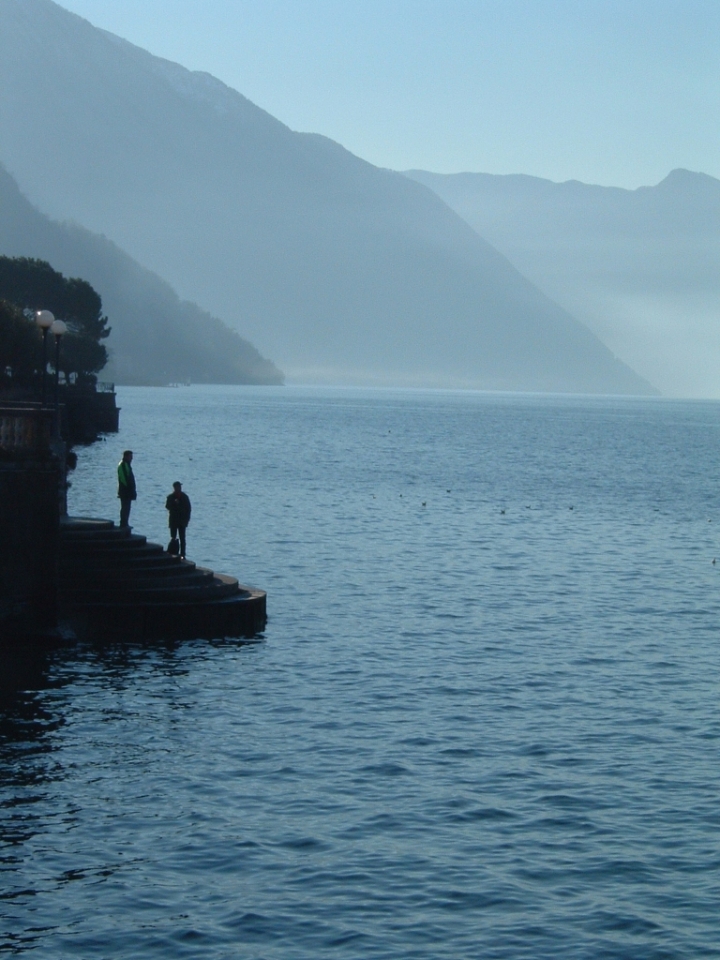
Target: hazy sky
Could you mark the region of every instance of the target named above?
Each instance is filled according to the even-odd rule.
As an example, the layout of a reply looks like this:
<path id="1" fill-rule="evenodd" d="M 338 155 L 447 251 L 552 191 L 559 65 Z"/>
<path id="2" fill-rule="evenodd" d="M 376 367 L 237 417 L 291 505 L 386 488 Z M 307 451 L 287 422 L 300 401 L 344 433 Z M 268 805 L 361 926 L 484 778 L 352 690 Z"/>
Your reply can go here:
<path id="1" fill-rule="evenodd" d="M 61 5 L 161 56 L 212 73 L 294 129 L 325 134 L 372 163 L 397 169 L 422 168 L 440 172 L 528 173 L 557 180 L 572 179 L 630 187 L 657 183 L 675 166 L 720 175 L 720 0 L 62 0 Z"/>

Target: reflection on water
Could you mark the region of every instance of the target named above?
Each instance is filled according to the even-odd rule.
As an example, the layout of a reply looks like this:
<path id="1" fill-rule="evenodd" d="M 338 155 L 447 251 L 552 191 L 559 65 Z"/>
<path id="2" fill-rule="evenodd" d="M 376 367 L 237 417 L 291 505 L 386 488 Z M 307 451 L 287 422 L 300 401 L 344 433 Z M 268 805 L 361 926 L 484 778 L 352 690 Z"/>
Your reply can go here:
<path id="1" fill-rule="evenodd" d="M 26 655 L 23 650 L 13 650 L 9 657 L 6 649 L 0 691 L 0 899 L 12 918 L 12 906 L 15 901 L 26 903 L 37 892 L 25 885 L 24 868 L 28 847 L 46 827 L 42 804 L 54 778 L 62 775 L 53 752 L 51 734 L 62 724 L 62 718 L 48 711 L 43 694 L 48 685 L 48 657 L 41 651 Z M 0 949 L 10 950 L 35 941 L 35 936 L 28 934 L 18 936 L 16 931 L 9 927 L 0 941 Z"/>

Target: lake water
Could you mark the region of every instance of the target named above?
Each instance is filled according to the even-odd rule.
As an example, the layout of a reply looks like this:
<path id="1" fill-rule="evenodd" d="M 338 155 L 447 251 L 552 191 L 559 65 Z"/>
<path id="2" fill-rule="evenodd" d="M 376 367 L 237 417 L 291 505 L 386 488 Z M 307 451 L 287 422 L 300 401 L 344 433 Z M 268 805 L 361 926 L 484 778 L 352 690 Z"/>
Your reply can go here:
<path id="1" fill-rule="evenodd" d="M 115 468 L 123 448 L 132 447 L 139 494 L 130 522 L 152 540 L 168 541 L 164 499 L 178 478 L 193 502 L 188 557 L 267 590 L 269 619 L 265 635 L 252 645 L 226 640 L 157 646 L 84 646 L 53 652 L 0 707 L 0 953 L 37 958 L 263 958 L 269 960 L 400 958 L 720 958 L 720 403 L 488 395 L 444 392 L 189 387 L 120 390 L 121 433 L 82 451 L 69 500 L 72 514 L 117 517 Z"/>

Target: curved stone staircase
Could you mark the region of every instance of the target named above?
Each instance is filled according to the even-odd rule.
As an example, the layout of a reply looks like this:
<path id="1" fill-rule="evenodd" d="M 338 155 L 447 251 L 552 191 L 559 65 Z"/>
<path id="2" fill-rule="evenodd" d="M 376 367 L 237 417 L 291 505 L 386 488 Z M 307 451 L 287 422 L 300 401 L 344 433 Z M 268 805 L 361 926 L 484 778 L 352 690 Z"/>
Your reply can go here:
<path id="1" fill-rule="evenodd" d="M 61 616 L 70 623 L 78 635 L 93 639 L 128 639 L 135 640 L 240 637 L 253 636 L 264 628 L 266 621 L 266 593 L 241 585 L 232 577 L 221 575 L 169 554 L 160 546 L 108 520 L 67 517 L 61 522 L 59 576 L 59 596 Z"/>

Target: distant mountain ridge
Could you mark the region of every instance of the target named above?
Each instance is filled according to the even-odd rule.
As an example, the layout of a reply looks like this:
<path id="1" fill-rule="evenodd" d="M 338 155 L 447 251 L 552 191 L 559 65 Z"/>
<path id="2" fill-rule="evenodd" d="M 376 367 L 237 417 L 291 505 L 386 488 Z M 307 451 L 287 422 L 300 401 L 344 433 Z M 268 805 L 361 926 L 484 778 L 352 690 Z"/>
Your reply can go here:
<path id="1" fill-rule="evenodd" d="M 45 260 L 65 275 L 87 279 L 100 295 L 113 330 L 107 344 L 111 360 L 99 377 L 127 384 L 165 384 L 171 382 L 262 384 L 278 384 L 283 382 L 282 373 L 236 333 L 192 303 L 182 302 L 168 284 L 138 264 L 111 242 L 76 225 L 55 222 L 38 212 L 20 192 L 13 178 L 0 165 L 0 254 L 13 257 L 24 256 Z"/>
<path id="2" fill-rule="evenodd" d="M 480 234 L 501 250 L 522 273 L 586 324 L 619 355 L 669 395 L 720 397 L 720 181 L 705 174 L 677 169 L 656 185 L 632 190 L 583 184 L 577 181 L 558 183 L 522 175 L 506 176 L 469 173 L 446 175 L 411 170 L 406 175 L 434 190 Z"/>
<path id="3" fill-rule="evenodd" d="M 0 0 L 0 157 L 32 202 L 57 219 L 72 219 L 111 238 L 143 264 L 169 281 L 179 293 L 231 322 L 295 379 L 611 393 L 648 393 L 653 388 L 620 361 L 589 331 L 544 295 L 430 191 L 397 173 L 375 168 L 320 135 L 295 133 L 208 74 L 194 74 L 95 28 L 47 0 Z M 26 64 L 39 57 L 43 69 L 27 71 Z"/>

